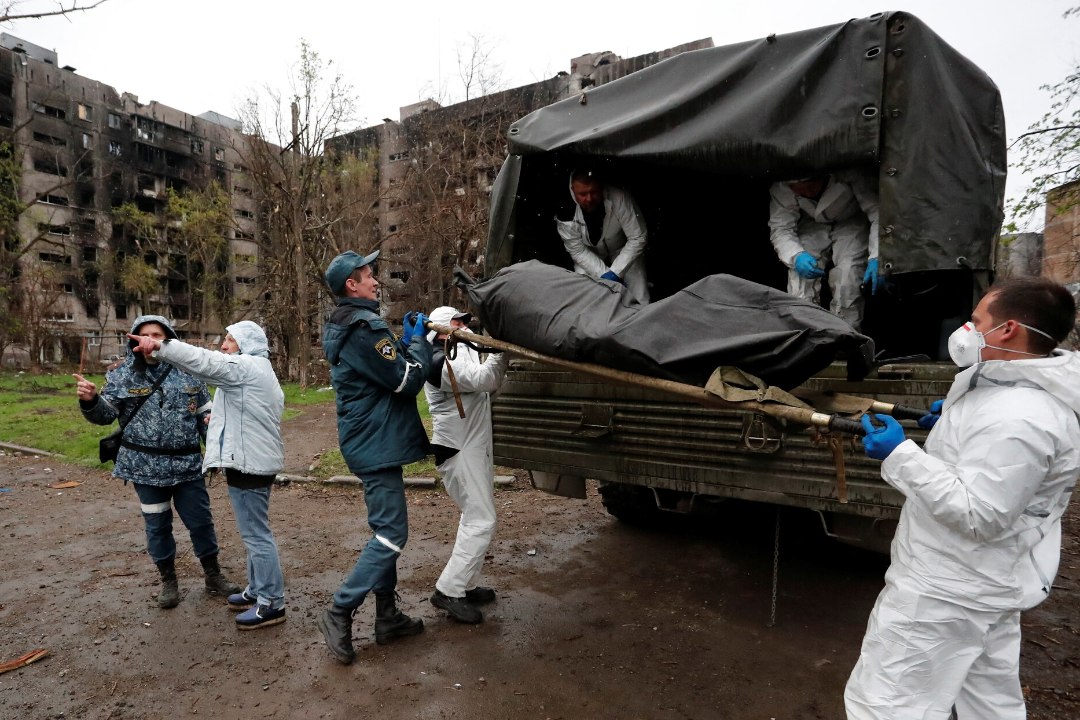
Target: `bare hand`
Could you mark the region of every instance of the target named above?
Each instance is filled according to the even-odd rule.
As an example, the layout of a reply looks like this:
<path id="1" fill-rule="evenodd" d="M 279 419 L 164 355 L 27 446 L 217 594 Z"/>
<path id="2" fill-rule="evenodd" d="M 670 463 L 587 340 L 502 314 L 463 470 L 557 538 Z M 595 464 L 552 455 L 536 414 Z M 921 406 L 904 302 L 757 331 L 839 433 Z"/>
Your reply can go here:
<path id="1" fill-rule="evenodd" d="M 97 393 L 95 384 L 87 380 L 81 375 L 76 373 L 72 375 L 77 381 L 77 395 L 79 400 L 90 401 L 96 397 Z"/>
<path id="2" fill-rule="evenodd" d="M 130 339 L 137 341 L 138 344 L 132 348 L 133 352 L 141 353 L 148 355 L 161 348 L 161 341 L 148 336 L 135 335 L 130 333 L 126 336 Z"/>

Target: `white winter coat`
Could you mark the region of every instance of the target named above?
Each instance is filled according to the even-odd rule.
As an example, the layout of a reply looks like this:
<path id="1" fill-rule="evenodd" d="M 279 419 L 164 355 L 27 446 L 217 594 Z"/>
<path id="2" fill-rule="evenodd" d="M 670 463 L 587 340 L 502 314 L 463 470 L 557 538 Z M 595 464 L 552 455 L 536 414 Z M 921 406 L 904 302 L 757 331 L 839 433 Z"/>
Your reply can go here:
<path id="1" fill-rule="evenodd" d="M 216 387 L 208 431 L 203 466 L 204 471 L 213 468 L 233 468 L 244 473 L 256 475 L 276 475 L 284 466 L 284 451 L 280 430 L 280 421 L 284 406 L 284 396 L 270 362 L 267 339 L 261 328 L 252 321 L 242 321 L 226 328 L 239 345 L 239 352 L 231 355 L 186 344 L 178 340 L 166 341 L 157 352 L 157 356 Z"/>
<path id="2" fill-rule="evenodd" d="M 501 386 L 509 360 L 508 353 L 491 354 L 483 363 L 476 351 L 460 342 L 456 347 L 456 357 L 452 360 L 447 357 L 442 370 L 441 385 L 437 388 L 428 382 L 424 387 L 433 423 L 431 443 L 468 452 L 478 452 L 477 462 L 484 463 L 483 457 L 487 457 L 485 473 L 493 473 L 491 458 L 492 436 L 490 397 Z M 464 420 L 459 416 L 450 381 L 447 365 L 452 365 L 465 415 Z M 443 341 L 435 340 L 436 345 Z"/>
<path id="3" fill-rule="evenodd" d="M 643 304 L 650 302 L 643 254 L 647 241 L 647 230 L 639 208 L 627 191 L 604 185 L 604 206 L 605 212 L 601 236 L 594 244 L 590 238 L 581 207 L 576 205 L 574 218 L 570 221 L 556 220 L 557 231 L 573 261 L 575 272 L 598 278 L 610 270 L 620 277 L 633 297 Z"/>
<path id="4" fill-rule="evenodd" d="M 1080 470 L 1080 355 L 1059 350 L 1051 357 L 1026 360 L 982 362 L 958 374 L 944 403 L 942 416 L 925 442 L 925 452 L 909 439 L 897 447 L 882 464 L 882 477 L 907 497 L 892 546 L 892 564 L 886 576 L 890 584 L 980 611 L 1027 609 L 1047 597 L 1060 560 L 1061 520 Z"/>

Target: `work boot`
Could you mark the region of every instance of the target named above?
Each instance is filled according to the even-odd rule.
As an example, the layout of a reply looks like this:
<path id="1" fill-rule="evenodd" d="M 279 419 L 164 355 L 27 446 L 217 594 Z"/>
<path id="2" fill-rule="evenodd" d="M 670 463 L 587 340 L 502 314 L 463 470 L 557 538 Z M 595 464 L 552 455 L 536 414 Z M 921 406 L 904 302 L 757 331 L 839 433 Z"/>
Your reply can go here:
<path id="1" fill-rule="evenodd" d="M 162 582 L 162 588 L 157 597 L 158 606 L 163 609 L 169 609 L 174 608 L 180 603 L 180 597 L 177 576 L 175 570 L 174 558 L 168 558 L 168 559 L 156 562 Z"/>
<path id="2" fill-rule="evenodd" d="M 216 554 L 199 558 L 204 570 L 206 592 L 213 595 L 222 595 L 227 596 L 241 591 L 241 587 L 235 583 L 228 580 L 223 574 L 219 566 Z"/>
<path id="3" fill-rule="evenodd" d="M 490 603 L 496 600 L 496 591 L 490 587 L 478 586 L 465 591 L 465 599 L 470 603 L 474 605 L 478 605 Z"/>
<path id="4" fill-rule="evenodd" d="M 353 662 L 355 658 L 355 653 L 352 642 L 352 615 L 355 610 L 334 604 L 331 608 L 320 614 L 316 619 L 316 623 L 323 635 L 327 648 L 338 661 L 347 665 Z"/>
<path id="5" fill-rule="evenodd" d="M 377 644 L 385 644 L 396 638 L 420 634 L 423 630 L 423 619 L 413 619 L 401 612 L 396 605 L 398 597 L 395 591 L 387 594 L 376 594 L 375 637 Z"/>
<path id="6" fill-rule="evenodd" d="M 469 624 L 477 624 L 483 622 L 483 613 L 464 597 L 454 597 L 448 596 L 436 589 L 430 600 L 431 604 L 438 608 L 445 610 L 453 619 L 459 622 Z"/>

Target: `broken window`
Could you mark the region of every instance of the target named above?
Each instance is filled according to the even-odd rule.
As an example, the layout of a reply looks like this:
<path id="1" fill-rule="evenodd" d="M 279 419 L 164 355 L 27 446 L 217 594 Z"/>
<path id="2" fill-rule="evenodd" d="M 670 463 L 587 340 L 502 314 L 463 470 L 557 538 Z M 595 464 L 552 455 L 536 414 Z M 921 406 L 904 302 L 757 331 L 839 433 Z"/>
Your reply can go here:
<path id="1" fill-rule="evenodd" d="M 193 154 L 202 154 L 204 147 L 203 141 L 198 139 L 191 139 L 191 150 Z"/>
<path id="2" fill-rule="evenodd" d="M 81 103 L 77 104 L 77 115 L 80 120 L 91 121 L 93 117 L 92 107 Z"/>
<path id="3" fill-rule="evenodd" d="M 36 131 L 32 133 L 34 140 L 45 144 L 57 146 L 66 146 L 67 143 L 65 139 Z"/>
<path id="4" fill-rule="evenodd" d="M 56 194 L 46 194 L 39 197 L 39 202 L 56 205 L 67 206 L 69 205 L 68 197 Z"/>
<path id="5" fill-rule="evenodd" d="M 254 214 L 252 211 L 239 208 L 234 210 L 234 216 L 242 218 L 254 218 Z"/>
<path id="6" fill-rule="evenodd" d="M 108 127 L 114 129 L 120 129 L 122 126 L 122 119 L 119 115 L 112 113 L 108 113 Z"/>
<path id="7" fill-rule="evenodd" d="M 225 159 L 225 152 L 224 148 L 218 147 L 214 147 L 214 160 L 216 161 L 223 162 Z"/>
<path id="8" fill-rule="evenodd" d="M 121 144 L 117 141 L 110 141 L 109 143 L 108 150 L 109 154 L 119 157 L 122 156 L 122 149 Z"/>
<path id="9" fill-rule="evenodd" d="M 251 285 L 256 282 L 256 278 L 248 277 L 236 276 L 234 281 L 238 284 L 243 285 Z"/>
<path id="10" fill-rule="evenodd" d="M 66 118 L 66 112 L 63 110 L 56 107 L 34 102 L 32 105 L 34 111 L 48 116 L 60 119 Z"/>
<path id="11" fill-rule="evenodd" d="M 82 254 L 82 260 L 85 262 L 96 262 L 97 258 L 97 248 L 93 247 L 84 247 Z"/>
<path id="12" fill-rule="evenodd" d="M 72 283 L 60 283 L 58 286 L 61 291 L 65 294 L 74 295 L 74 287 Z"/>
<path id="13" fill-rule="evenodd" d="M 65 177 L 67 176 L 67 168 L 59 164 L 57 158 L 34 158 L 34 170 L 38 172 L 50 174 Z"/>
<path id="14" fill-rule="evenodd" d="M 47 252 L 39 252 L 38 255 L 40 261 L 50 263 L 70 265 L 71 264 L 71 260 L 70 256 L 64 255 L 59 253 Z"/>
<path id="15" fill-rule="evenodd" d="M 120 320 L 127 319 L 128 315 L 128 308 L 126 304 L 116 304 L 114 309 L 115 319 Z M 127 339 L 124 335 L 123 341 Z"/>
<path id="16" fill-rule="evenodd" d="M 90 134 L 86 133 L 82 133 L 82 149 L 90 149 L 92 146 L 92 138 Z"/>

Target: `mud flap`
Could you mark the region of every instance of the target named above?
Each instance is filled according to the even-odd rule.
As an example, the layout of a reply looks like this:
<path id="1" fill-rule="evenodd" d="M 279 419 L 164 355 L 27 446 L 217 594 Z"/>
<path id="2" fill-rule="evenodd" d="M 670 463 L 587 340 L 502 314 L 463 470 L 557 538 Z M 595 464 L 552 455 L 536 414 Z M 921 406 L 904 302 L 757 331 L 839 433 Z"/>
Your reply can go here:
<path id="1" fill-rule="evenodd" d="M 584 476 L 529 470 L 531 485 L 538 490 L 559 496 L 582 499 L 586 499 L 585 480 Z"/>

